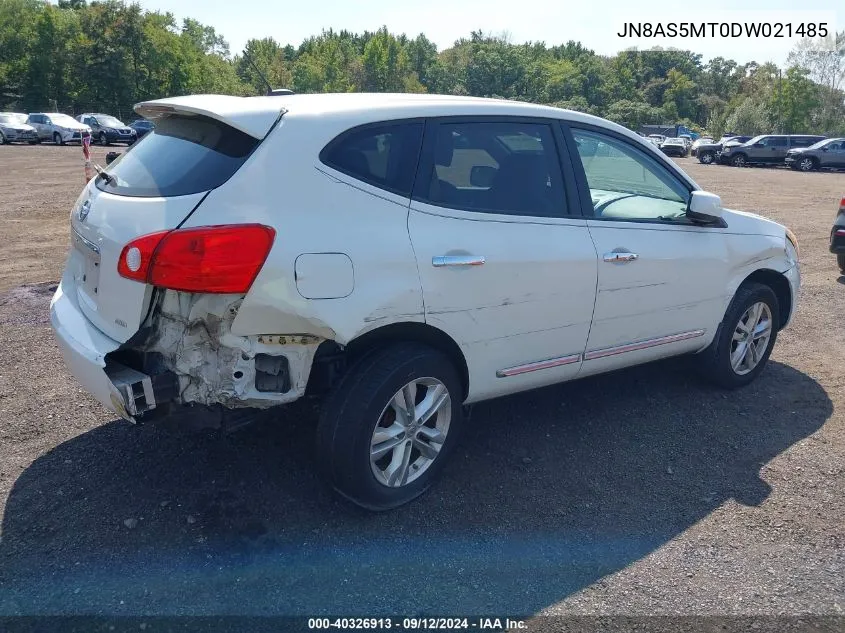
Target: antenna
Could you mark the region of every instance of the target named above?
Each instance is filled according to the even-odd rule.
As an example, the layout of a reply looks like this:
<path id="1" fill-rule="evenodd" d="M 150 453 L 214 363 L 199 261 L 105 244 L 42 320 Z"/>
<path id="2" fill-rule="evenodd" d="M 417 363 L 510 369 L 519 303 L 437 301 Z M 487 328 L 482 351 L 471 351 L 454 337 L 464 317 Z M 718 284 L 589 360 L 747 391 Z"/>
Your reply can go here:
<path id="1" fill-rule="evenodd" d="M 256 72 L 267 87 L 267 96 L 272 96 L 291 95 L 295 93 L 291 90 L 282 88 L 277 89 L 273 89 L 272 86 L 265 76 L 254 63 L 245 49 L 243 52 L 244 57 Z"/>

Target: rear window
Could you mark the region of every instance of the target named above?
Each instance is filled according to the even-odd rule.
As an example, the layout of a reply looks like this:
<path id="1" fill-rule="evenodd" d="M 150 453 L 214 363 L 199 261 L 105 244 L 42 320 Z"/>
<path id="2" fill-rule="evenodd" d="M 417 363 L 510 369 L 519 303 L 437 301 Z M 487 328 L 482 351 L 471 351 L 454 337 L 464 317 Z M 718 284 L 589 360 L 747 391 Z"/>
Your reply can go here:
<path id="1" fill-rule="evenodd" d="M 260 141 L 223 123 L 207 117 L 197 116 L 169 115 L 158 120 L 154 129 L 109 165 L 107 172 L 115 178 L 110 181 L 98 176 L 96 184 L 99 189 L 114 194 L 139 197 L 167 197 L 194 194 L 214 189 L 230 178 L 243 164 Z"/>
<path id="2" fill-rule="evenodd" d="M 423 123 L 419 121 L 373 123 L 350 130 L 341 135 L 326 146 L 319 156 L 323 163 L 335 169 L 376 187 L 404 196 L 410 196 L 422 139 Z"/>

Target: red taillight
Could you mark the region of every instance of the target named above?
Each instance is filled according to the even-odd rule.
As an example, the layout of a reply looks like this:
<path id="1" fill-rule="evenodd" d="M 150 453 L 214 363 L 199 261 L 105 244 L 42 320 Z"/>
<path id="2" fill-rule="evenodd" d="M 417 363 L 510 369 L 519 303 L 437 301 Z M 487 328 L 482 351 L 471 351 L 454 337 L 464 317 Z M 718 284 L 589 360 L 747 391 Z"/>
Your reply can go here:
<path id="1" fill-rule="evenodd" d="M 213 293 L 246 293 L 263 265 L 275 238 L 275 230 L 264 225 L 250 224 L 200 227 L 154 233 L 137 238 L 123 248 L 118 265 L 118 271 L 121 276 L 159 287 L 190 292 Z"/>
<path id="2" fill-rule="evenodd" d="M 843 197 L 840 202 L 840 210 L 841 212 L 845 212 L 845 197 Z"/>

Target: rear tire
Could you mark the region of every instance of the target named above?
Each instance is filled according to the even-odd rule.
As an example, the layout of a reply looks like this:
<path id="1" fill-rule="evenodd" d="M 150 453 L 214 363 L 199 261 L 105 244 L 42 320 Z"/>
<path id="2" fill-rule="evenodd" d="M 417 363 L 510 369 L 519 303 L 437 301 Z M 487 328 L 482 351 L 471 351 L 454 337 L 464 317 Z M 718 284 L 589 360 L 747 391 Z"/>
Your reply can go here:
<path id="1" fill-rule="evenodd" d="M 440 473 L 457 441 L 462 419 L 461 401 L 462 385 L 456 368 L 445 355 L 429 347 L 415 343 L 398 343 L 365 355 L 346 373 L 324 405 L 317 431 L 317 460 L 323 475 L 334 489 L 349 500 L 366 509 L 380 511 L 395 508 L 411 501 L 426 491 Z M 434 412 L 428 418 L 424 414 L 432 408 Z M 413 416 L 404 416 L 412 408 Z"/>
<path id="2" fill-rule="evenodd" d="M 748 385 L 763 371 L 776 341 L 779 324 L 779 305 L 775 292 L 768 286 L 753 282 L 744 284 L 738 289 L 710 346 L 696 357 L 699 371 L 705 379 L 721 387 L 732 389 Z"/>
<path id="3" fill-rule="evenodd" d="M 706 151 L 704 152 L 700 152 L 698 156 L 700 163 L 708 165 L 713 163 L 715 159 L 715 154 L 711 151 Z"/>
<path id="4" fill-rule="evenodd" d="M 845 254 L 838 254 L 837 257 L 837 261 L 840 271 L 844 276 L 845 274 Z"/>

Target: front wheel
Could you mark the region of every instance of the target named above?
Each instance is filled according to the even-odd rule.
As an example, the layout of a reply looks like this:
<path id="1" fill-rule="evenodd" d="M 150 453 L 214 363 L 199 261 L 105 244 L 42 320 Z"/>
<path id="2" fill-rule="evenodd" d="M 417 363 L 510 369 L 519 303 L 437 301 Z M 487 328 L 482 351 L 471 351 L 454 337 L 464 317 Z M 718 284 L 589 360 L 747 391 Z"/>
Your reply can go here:
<path id="1" fill-rule="evenodd" d="M 731 164 L 735 167 L 745 167 L 747 164 L 747 157 L 743 154 L 736 154 L 731 160 Z"/>
<path id="2" fill-rule="evenodd" d="M 63 145 L 65 144 L 60 134 L 58 133 L 54 133 L 53 137 L 53 141 L 55 145 Z"/>
<path id="3" fill-rule="evenodd" d="M 837 257 L 837 261 L 840 271 L 844 276 L 845 274 L 845 254 L 838 254 Z"/>
<path id="4" fill-rule="evenodd" d="M 770 287 L 759 283 L 748 283 L 740 287 L 730 305 L 711 345 L 698 356 L 699 367 L 705 378 L 725 388 L 737 388 L 749 384 L 761 373 L 767 362 L 776 340 L 779 323 L 779 305 L 776 295 Z"/>
<path id="5" fill-rule="evenodd" d="M 800 171 L 807 172 L 814 170 L 816 167 L 815 161 L 810 157 L 803 157 L 798 162 L 798 168 Z"/>
<path id="6" fill-rule="evenodd" d="M 388 510 L 409 502 L 425 492 L 439 474 L 455 444 L 462 419 L 461 402 L 462 386 L 457 370 L 449 359 L 438 351 L 416 343 L 400 343 L 368 354 L 349 370 L 324 406 L 317 431 L 317 460 L 326 479 L 338 492 L 358 505 L 371 510 Z"/>
<path id="7" fill-rule="evenodd" d="M 714 153 L 709 151 L 706 151 L 699 154 L 699 160 L 702 164 L 706 164 L 708 165 L 713 163 L 715 159 Z"/>
<path id="8" fill-rule="evenodd" d="M 6 138 L 3 134 L 4 133 L 0 132 L 0 145 L 3 145 L 7 143 L 8 142 Z"/>
<path id="9" fill-rule="evenodd" d="M 102 146 L 106 146 L 109 144 L 107 136 L 104 132 L 101 132 L 100 136 L 99 137 L 99 141 Z"/>

